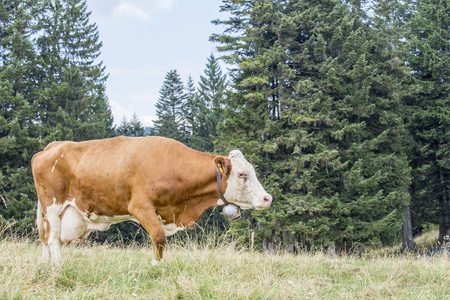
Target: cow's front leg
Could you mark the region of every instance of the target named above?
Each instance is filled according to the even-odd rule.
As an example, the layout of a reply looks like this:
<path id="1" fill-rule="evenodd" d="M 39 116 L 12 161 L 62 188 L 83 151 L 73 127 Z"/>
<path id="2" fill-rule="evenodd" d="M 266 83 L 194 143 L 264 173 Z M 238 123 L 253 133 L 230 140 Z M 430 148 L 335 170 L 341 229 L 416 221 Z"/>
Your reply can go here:
<path id="1" fill-rule="evenodd" d="M 164 231 L 158 219 L 154 206 L 149 203 L 144 203 L 141 198 L 140 200 L 136 199 L 131 199 L 129 206 L 129 212 L 136 218 L 149 234 L 152 240 L 154 259 L 158 262 L 163 258 L 163 254 L 164 248 L 166 241 L 166 236 Z"/>

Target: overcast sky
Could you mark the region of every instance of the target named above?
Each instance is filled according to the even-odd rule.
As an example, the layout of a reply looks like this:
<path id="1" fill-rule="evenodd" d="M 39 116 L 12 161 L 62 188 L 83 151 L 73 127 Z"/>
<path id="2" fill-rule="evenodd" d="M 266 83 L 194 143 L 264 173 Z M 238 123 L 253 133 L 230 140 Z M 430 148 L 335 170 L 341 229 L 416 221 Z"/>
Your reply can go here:
<path id="1" fill-rule="evenodd" d="M 87 0 L 88 8 L 92 13 L 90 22 L 95 22 L 98 26 L 100 38 L 103 43 L 100 59 L 104 62 L 109 78 L 106 84 L 106 91 L 116 124 L 120 124 L 124 115 L 129 119 L 135 112 L 144 125 L 150 125 L 152 120 L 156 117 L 155 107 L 164 78 L 168 71 L 176 69 L 185 84 L 190 74 L 196 84 L 205 69 L 208 57 L 212 53 L 219 56 L 215 50 L 218 45 L 209 41 L 209 36 L 213 33 L 221 33 L 224 27 L 211 24 L 211 20 L 218 19 L 224 19 L 224 14 L 219 12 L 222 0 Z"/>

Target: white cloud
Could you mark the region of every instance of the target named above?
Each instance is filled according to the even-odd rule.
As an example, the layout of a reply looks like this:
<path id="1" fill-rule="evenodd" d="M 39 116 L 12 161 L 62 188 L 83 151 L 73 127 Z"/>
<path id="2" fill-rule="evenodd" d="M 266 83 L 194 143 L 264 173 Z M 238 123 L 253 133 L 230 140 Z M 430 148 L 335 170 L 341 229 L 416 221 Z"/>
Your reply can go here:
<path id="1" fill-rule="evenodd" d="M 165 66 L 162 66 L 154 64 L 142 64 L 144 65 L 132 66 L 128 66 L 114 65 L 107 67 L 109 73 L 113 76 L 125 76 L 130 77 L 140 78 L 144 76 L 155 76 L 160 77 L 164 80 L 164 77 L 168 71 Z"/>
<path id="2" fill-rule="evenodd" d="M 114 124 L 118 126 L 120 125 L 124 117 L 125 117 L 128 122 L 132 119 L 133 114 L 137 113 L 136 114 L 139 120 L 140 120 L 144 127 L 148 127 L 146 126 L 152 127 L 154 123 L 154 121 L 158 118 L 152 117 L 154 116 L 140 114 L 139 111 L 135 111 L 130 107 L 126 107 L 115 101 L 109 100 L 109 103 L 113 114 L 114 120 Z"/>
<path id="3" fill-rule="evenodd" d="M 154 124 L 154 123 L 157 119 L 157 118 L 150 116 L 138 116 L 139 120 L 141 121 L 144 126 L 148 126 L 152 127 Z"/>
<path id="4" fill-rule="evenodd" d="M 151 18 L 151 13 L 142 6 L 138 4 L 130 2 L 124 0 L 120 2 L 120 4 L 114 9 L 113 14 L 113 16 L 117 18 L 123 18 L 138 19 L 144 21 L 149 21 Z"/>
<path id="5" fill-rule="evenodd" d="M 168 10 L 171 9 L 174 2 L 174 0 L 156 0 L 155 4 L 158 9 L 164 9 Z"/>
<path id="6" fill-rule="evenodd" d="M 119 125 L 122 120 L 124 116 L 125 117 L 129 120 L 133 113 L 132 109 L 128 108 L 130 107 L 125 107 L 119 103 L 110 99 L 109 102 L 114 118 L 114 123 Z"/>

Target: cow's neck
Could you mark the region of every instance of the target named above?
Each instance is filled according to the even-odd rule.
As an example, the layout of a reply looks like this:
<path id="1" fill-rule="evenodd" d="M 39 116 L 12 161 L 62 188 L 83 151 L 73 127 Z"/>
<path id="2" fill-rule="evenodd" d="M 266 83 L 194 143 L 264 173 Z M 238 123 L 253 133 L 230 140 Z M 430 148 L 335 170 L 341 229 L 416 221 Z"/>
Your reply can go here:
<path id="1" fill-rule="evenodd" d="M 198 179 L 196 192 L 190 195 L 189 199 L 185 199 L 186 209 L 181 212 L 179 217 L 183 226 L 190 227 L 194 226 L 199 220 L 205 211 L 210 208 L 219 206 L 221 196 L 219 192 L 216 175 L 216 169 L 212 161 L 215 157 L 211 156 L 211 160 L 205 166 L 204 172 L 202 172 L 203 176 Z M 222 191 L 226 190 L 226 182 L 222 182 Z"/>

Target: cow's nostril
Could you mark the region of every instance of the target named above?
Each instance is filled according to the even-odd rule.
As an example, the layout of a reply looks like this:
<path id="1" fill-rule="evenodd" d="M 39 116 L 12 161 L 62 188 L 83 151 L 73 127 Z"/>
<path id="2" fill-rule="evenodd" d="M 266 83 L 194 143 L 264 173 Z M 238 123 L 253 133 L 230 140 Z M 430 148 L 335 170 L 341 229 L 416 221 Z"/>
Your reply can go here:
<path id="1" fill-rule="evenodd" d="M 272 197 L 270 196 L 265 196 L 264 198 L 264 202 L 269 203 L 272 201 Z"/>

